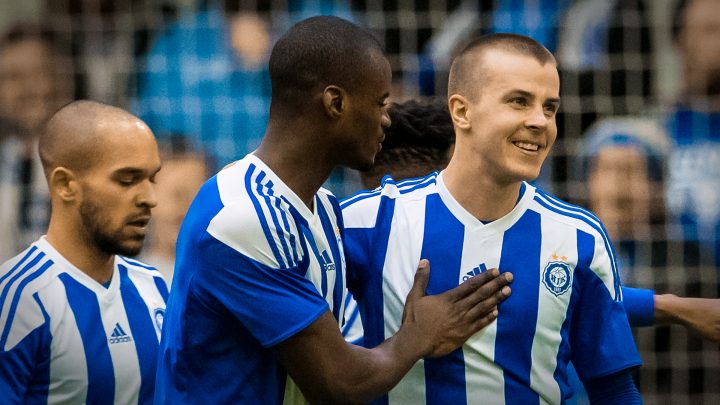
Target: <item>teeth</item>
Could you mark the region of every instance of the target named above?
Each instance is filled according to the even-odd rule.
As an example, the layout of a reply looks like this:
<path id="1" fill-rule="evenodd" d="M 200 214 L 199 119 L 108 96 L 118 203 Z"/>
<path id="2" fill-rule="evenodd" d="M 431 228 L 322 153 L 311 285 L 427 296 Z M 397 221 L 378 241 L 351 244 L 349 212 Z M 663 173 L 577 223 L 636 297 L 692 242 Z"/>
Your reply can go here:
<path id="1" fill-rule="evenodd" d="M 514 142 L 514 144 L 520 148 L 531 151 L 537 151 L 539 148 L 539 146 L 535 144 L 528 143 L 522 142 Z"/>

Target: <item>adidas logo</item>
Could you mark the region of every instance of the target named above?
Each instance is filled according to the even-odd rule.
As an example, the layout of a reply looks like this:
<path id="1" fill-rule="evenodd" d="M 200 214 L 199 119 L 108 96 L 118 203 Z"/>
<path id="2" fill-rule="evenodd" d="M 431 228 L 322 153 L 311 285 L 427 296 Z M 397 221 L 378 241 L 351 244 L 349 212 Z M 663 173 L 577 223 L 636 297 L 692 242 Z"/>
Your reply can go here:
<path id="1" fill-rule="evenodd" d="M 487 270 L 486 265 L 483 263 L 479 265 L 480 266 L 474 268 L 470 271 L 465 274 L 462 279 L 462 283 L 473 277 Z"/>
<path id="2" fill-rule="evenodd" d="M 129 342 L 133 339 L 127 334 L 125 332 L 121 326 L 117 323 L 109 339 L 109 343 L 111 344 Z"/>

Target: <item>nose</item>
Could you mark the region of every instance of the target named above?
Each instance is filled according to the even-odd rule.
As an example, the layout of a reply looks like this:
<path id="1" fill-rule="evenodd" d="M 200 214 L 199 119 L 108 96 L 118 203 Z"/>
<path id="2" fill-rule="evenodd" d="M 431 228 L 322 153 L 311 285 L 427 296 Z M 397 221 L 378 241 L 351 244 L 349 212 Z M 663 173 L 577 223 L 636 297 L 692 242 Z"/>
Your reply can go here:
<path id="1" fill-rule="evenodd" d="M 546 129 L 551 118 L 547 115 L 543 105 L 538 105 L 530 110 L 525 123 L 526 127 L 535 131 L 538 131 Z"/>
<path id="2" fill-rule="evenodd" d="M 136 201 L 138 206 L 145 206 L 149 208 L 153 208 L 157 206 L 157 199 L 155 187 L 157 186 L 149 180 L 146 180 L 143 185 L 137 197 Z"/>

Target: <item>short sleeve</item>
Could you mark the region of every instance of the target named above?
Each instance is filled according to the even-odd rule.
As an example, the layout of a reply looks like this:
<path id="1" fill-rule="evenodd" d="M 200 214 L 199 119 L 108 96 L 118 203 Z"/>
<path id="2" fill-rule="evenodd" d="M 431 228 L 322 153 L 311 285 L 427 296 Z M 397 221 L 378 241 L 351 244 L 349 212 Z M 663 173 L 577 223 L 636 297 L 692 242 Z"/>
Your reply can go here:
<path id="1" fill-rule="evenodd" d="M 233 314 L 264 347 L 273 346 L 287 339 L 310 325 L 330 308 L 311 281 L 305 278 L 300 267 L 280 268 L 271 267 L 244 255 L 218 241 L 214 241 L 208 244 L 204 253 L 213 259 L 213 264 L 208 270 L 197 274 L 195 288 L 197 293 L 210 295 Z"/>
<path id="2" fill-rule="evenodd" d="M 592 235 L 578 230 L 578 244 L 579 258 L 575 273 L 579 297 L 574 309 L 571 332 L 572 360 L 580 377 L 584 381 L 609 375 L 641 364 L 620 295 L 614 294 L 614 286 L 618 285 L 617 274 L 614 270 L 615 262 L 607 248 L 607 239 L 598 234 Z"/>

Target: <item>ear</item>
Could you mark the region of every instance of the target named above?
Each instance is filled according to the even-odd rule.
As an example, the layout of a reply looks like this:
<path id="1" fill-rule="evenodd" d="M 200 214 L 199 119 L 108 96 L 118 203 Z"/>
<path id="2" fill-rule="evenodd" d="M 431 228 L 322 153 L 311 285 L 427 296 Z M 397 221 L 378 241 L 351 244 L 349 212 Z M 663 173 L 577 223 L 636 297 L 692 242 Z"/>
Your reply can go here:
<path id="1" fill-rule="evenodd" d="M 464 130 L 468 130 L 472 127 L 471 122 L 469 108 L 469 102 L 463 95 L 454 94 L 449 97 L 448 102 L 449 109 L 453 123 L 458 128 Z"/>
<path id="2" fill-rule="evenodd" d="M 51 194 L 56 194 L 63 202 L 71 202 L 77 199 L 80 193 L 80 186 L 77 180 L 76 174 L 71 170 L 64 167 L 56 167 L 50 174 L 48 182 Z"/>
<path id="3" fill-rule="evenodd" d="M 345 103 L 346 93 L 342 88 L 334 85 L 328 85 L 323 91 L 322 98 L 324 110 L 325 112 L 330 118 L 337 119 L 343 114 L 346 102 Z"/>

